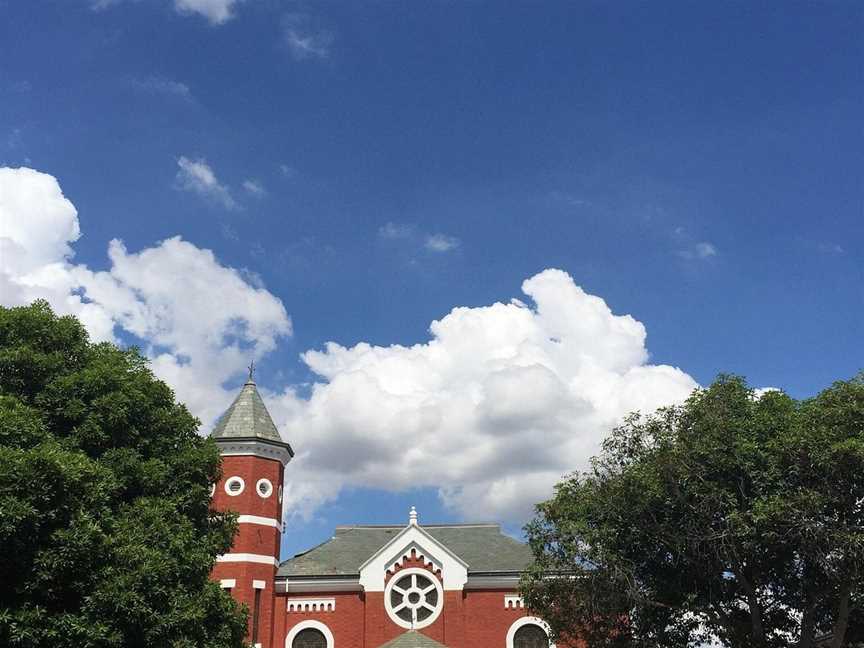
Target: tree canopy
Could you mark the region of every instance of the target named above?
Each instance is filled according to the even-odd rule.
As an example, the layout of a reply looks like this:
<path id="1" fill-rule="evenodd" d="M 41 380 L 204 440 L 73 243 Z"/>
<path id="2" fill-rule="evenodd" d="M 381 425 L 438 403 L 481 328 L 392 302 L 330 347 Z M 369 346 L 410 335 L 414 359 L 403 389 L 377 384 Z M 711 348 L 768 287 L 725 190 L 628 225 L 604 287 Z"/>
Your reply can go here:
<path id="1" fill-rule="evenodd" d="M 708 388 L 695 391 L 685 403 L 647 416 L 632 415 L 607 439 L 589 471 L 571 476 L 557 486 L 553 499 L 539 505 L 536 517 L 526 529 L 536 562 L 522 584 L 527 606 L 547 619 L 556 637 L 580 635 L 592 646 L 700 646 L 712 636 L 731 648 L 811 648 L 819 639 L 836 648 L 864 640 L 864 373 L 851 380 L 837 382 L 812 399 L 798 401 L 779 391 L 755 392 L 739 377 L 722 376 Z"/>
<path id="2" fill-rule="evenodd" d="M 236 527 L 236 518 L 210 511 L 209 486 L 218 478 L 221 458 L 214 442 L 197 435 L 198 421 L 174 399 L 173 391 L 154 377 L 138 350 L 91 343 L 82 325 L 72 317 L 57 317 L 43 301 L 28 307 L 0 308 L 0 581 L 0 644 L 12 647 L 134 647 L 157 646 L 223 648 L 244 646 L 246 615 L 224 591 L 207 579 L 217 554 L 228 552 Z"/>

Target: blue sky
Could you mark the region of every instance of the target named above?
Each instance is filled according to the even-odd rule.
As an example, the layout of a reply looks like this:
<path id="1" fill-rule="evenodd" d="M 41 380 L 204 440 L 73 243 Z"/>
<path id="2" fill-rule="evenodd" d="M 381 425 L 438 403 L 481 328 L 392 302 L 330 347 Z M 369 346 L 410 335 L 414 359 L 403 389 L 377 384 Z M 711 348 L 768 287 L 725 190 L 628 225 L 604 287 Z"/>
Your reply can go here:
<path id="1" fill-rule="evenodd" d="M 119 263 L 105 253 L 111 240 L 122 240 L 130 268 L 143 250 L 167 250 L 161 242 L 179 235 L 190 247 L 173 247 L 175 255 L 212 250 L 217 267 L 231 269 L 243 284 L 220 342 L 238 352 L 227 355 L 157 332 L 109 309 L 114 338 L 195 366 L 195 352 L 231 362 L 211 396 L 218 411 L 243 379 L 239 356 L 257 357 L 258 383 L 269 392 L 281 429 L 293 444 L 315 425 L 304 481 L 318 462 L 334 475 L 350 470 L 320 458 L 350 433 L 327 422 L 327 384 L 373 362 L 354 348 L 364 342 L 394 356 L 393 362 L 369 370 L 390 396 L 409 397 L 386 387 L 393 364 L 408 361 L 397 345 L 427 344 L 430 324 L 457 307 L 477 309 L 517 297 L 528 305 L 573 300 L 574 313 L 587 306 L 570 292 L 573 285 L 602 299 L 616 316 L 630 314 L 647 330 L 646 358 L 626 365 L 674 366 L 702 385 L 721 372 L 743 373 L 755 386 L 777 386 L 801 398 L 864 368 L 860 350 L 864 324 L 864 130 L 864 7 L 858 2 L 692 3 L 297 3 L 275 0 L 102 0 L 0 0 L 0 166 L 27 167 L 52 176 L 77 210 L 81 238 L 68 237 L 67 267 L 120 277 Z M 358 461 L 395 443 L 418 444 L 417 476 L 377 477 L 374 461 L 292 518 L 283 546 L 287 553 L 321 541 L 339 523 L 401 521 L 414 503 L 425 520 L 456 520 L 476 515 L 499 517 L 512 531 L 525 521 L 524 504 L 471 505 L 494 481 L 472 481 L 477 472 L 508 470 L 491 450 L 502 429 L 529 416 L 523 408 L 467 450 L 435 423 L 419 423 L 402 437 L 390 432 L 394 417 L 422 417 L 426 407 L 396 403 L 387 424 L 374 420 L 375 398 L 358 411 L 350 434 Z M 444 347 L 470 366 L 473 335 L 460 330 Z M 332 340 L 347 349 L 325 355 L 316 371 L 299 356 Z M 522 282 L 551 267 L 563 270 L 535 294 L 522 294 Z M 257 291 L 267 315 L 244 315 L 243 286 Z M 598 416 L 585 425 L 595 437 L 608 427 L 606 404 L 594 404 Z M 439 491 L 463 482 L 478 490 L 449 499 Z M 504 393 L 517 394 L 540 383 L 521 375 Z M 79 278 L 84 302 L 102 304 L 94 286 Z M 451 446 L 427 446 L 411 437 L 440 434 Z M 655 398 L 677 399 L 688 384 L 684 378 Z M 428 390 L 441 407 L 460 407 L 438 388 Z M 453 457 L 481 447 L 484 460 L 461 463 Z M 218 290 L 205 300 L 214 313 L 225 306 Z M 550 422 L 528 426 L 542 445 Z M 147 289 L 126 278 L 140 302 L 148 304 Z M 181 397 L 193 389 L 167 368 Z M 321 404 L 308 405 L 315 384 L 322 386 Z M 462 373 L 443 373 L 443 383 L 457 384 Z M 552 359 L 547 363 L 559 378 L 568 372 Z M 529 493 L 543 493 L 549 479 L 539 479 Z M 196 313 L 205 337 L 209 312 Z M 262 320 L 267 333 L 247 332 Z"/>

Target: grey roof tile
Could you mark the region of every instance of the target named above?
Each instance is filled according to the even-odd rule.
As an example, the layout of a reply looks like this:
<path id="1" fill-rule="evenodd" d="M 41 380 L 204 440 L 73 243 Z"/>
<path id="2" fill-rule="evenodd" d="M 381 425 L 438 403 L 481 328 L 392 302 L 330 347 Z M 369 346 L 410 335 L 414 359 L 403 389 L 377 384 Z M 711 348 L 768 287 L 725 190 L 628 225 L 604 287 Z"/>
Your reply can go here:
<path id="1" fill-rule="evenodd" d="M 287 445 L 282 439 L 258 391 L 254 381 L 249 380 L 245 384 L 231 405 L 215 424 L 210 436 L 215 439 L 256 438 L 262 439 L 283 445 Z"/>
<path id="2" fill-rule="evenodd" d="M 446 646 L 419 632 L 413 630 L 404 633 L 394 639 L 378 647 L 380 648 L 447 648 Z"/>
<path id="3" fill-rule="evenodd" d="M 350 526 L 337 528 L 335 535 L 329 540 L 316 547 L 283 562 L 277 572 L 280 577 L 297 578 L 322 576 L 358 576 L 360 566 L 377 551 L 403 530 L 405 526 Z M 467 563 L 469 567 L 469 574 L 480 572 L 521 572 L 531 564 L 532 556 L 529 546 L 501 533 L 500 525 L 492 524 L 452 525 L 423 525 L 423 529 Z"/>

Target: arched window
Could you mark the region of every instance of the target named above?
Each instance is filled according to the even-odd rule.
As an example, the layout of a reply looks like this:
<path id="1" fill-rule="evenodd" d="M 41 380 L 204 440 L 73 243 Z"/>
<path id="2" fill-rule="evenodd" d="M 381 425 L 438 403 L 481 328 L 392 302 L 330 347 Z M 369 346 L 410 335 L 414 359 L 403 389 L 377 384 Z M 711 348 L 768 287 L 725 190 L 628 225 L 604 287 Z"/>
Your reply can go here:
<path id="1" fill-rule="evenodd" d="M 306 620 L 297 624 L 290 629 L 285 640 L 285 648 L 334 648 L 335 644 L 332 632 L 324 623 L 316 620 Z"/>
<path id="2" fill-rule="evenodd" d="M 555 644 L 551 643 L 549 635 L 550 633 L 548 625 L 541 618 L 530 616 L 526 616 L 518 618 L 514 621 L 507 632 L 505 648 L 555 648 Z"/>
<path id="3" fill-rule="evenodd" d="M 321 631 L 315 628 L 307 628 L 302 630 L 294 637 L 291 648 L 327 648 L 327 639 Z"/>
<path id="4" fill-rule="evenodd" d="M 549 639 L 545 631 L 539 625 L 531 624 L 521 626 L 515 633 L 513 643 L 513 648 L 549 648 Z"/>

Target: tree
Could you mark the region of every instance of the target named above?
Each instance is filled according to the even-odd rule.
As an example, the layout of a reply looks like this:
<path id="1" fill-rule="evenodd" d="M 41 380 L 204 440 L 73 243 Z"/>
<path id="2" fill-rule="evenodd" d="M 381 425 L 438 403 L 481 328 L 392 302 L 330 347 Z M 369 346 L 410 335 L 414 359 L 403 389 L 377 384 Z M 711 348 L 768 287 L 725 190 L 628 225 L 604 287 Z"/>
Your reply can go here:
<path id="1" fill-rule="evenodd" d="M 122 350 L 110 344 L 92 344 L 80 322 L 71 317 L 56 317 L 44 301 L 25 307 L 0 309 L 0 585 L 0 645 L 13 647 L 243 647 L 247 614 L 208 577 L 217 554 L 228 552 L 236 527 L 236 518 L 210 511 L 209 487 L 220 475 L 220 454 L 212 441 L 197 435 L 198 421 L 175 399 L 170 389 L 151 374 L 146 361 L 135 349 Z"/>
<path id="2" fill-rule="evenodd" d="M 591 646 L 698 646 L 712 635 L 732 648 L 810 648 L 818 637 L 831 636 L 829 645 L 838 648 L 861 640 L 864 587 L 864 373 L 852 380 L 836 383 L 813 398 L 799 402 L 776 390 L 757 394 L 742 378 L 722 376 L 707 389 L 696 390 L 685 403 L 648 416 L 632 415 L 606 440 L 588 472 L 571 476 L 557 486 L 553 499 L 539 505 L 536 518 L 525 528 L 536 560 L 522 584 L 526 605 L 547 619 L 556 637 L 583 635 Z"/>

